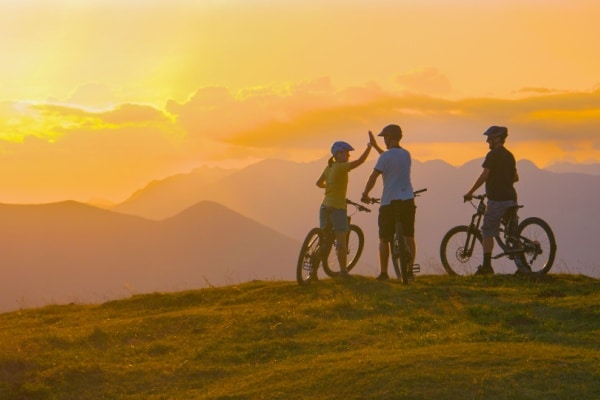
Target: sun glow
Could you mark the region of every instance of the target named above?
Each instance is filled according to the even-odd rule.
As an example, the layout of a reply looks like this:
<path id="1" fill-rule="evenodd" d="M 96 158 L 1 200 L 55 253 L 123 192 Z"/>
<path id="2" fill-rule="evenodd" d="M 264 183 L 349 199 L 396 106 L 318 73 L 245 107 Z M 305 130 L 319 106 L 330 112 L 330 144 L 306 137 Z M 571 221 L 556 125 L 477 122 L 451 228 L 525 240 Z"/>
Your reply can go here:
<path id="1" fill-rule="evenodd" d="M 0 53 L 11 56 L 0 65 L 0 174 L 5 200 L 32 199 L 49 200 L 47 193 L 60 197 L 119 197 L 152 179 L 207 164 L 244 165 L 267 157 L 303 161 L 321 158 L 334 139 L 362 143 L 368 130 L 376 130 L 389 123 L 399 123 L 407 133 L 406 144 L 418 160 L 442 159 L 456 166 L 484 155 L 487 147 L 475 139 L 490 124 L 508 125 L 511 135 L 507 145 L 518 158 L 528 158 L 541 167 L 559 161 L 600 162 L 597 128 L 600 124 L 600 63 L 596 40 L 600 33 L 598 1 L 545 2 L 542 8 L 538 0 L 510 0 L 480 5 L 468 0 L 343 2 L 310 0 L 282 2 L 246 1 L 172 2 L 124 0 L 120 2 L 55 0 L 1 1 L 0 7 Z M 500 17 L 512 24 L 499 35 L 497 22 Z M 143 168 L 131 168 L 132 160 Z"/>

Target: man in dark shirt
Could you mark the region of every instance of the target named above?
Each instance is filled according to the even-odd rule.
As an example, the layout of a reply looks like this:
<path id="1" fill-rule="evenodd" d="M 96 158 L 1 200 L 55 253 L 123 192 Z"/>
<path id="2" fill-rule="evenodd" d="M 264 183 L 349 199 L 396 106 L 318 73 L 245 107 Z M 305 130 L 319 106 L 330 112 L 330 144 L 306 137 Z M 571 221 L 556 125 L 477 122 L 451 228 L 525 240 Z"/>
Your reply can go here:
<path id="1" fill-rule="evenodd" d="M 478 269 L 476 274 L 494 274 L 491 264 L 491 256 L 494 245 L 494 239 L 499 233 L 501 219 L 507 209 L 516 204 L 517 195 L 513 185 L 518 179 L 515 157 L 504 146 L 507 135 L 507 127 L 492 126 L 484 132 L 490 149 L 482 165 L 483 170 L 469 191 L 463 196 L 465 201 L 471 200 L 474 192 L 485 183 L 485 186 L 488 202 L 482 225 L 483 247 L 483 263 Z"/>

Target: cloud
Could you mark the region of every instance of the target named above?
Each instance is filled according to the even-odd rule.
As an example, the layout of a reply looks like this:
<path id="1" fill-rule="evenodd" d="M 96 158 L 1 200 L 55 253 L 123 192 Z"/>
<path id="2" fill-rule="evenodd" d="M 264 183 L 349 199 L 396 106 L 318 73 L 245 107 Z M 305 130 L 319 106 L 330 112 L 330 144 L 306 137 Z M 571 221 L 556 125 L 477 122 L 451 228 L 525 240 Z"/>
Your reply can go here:
<path id="1" fill-rule="evenodd" d="M 375 129 L 379 126 L 394 121 L 410 127 L 410 131 L 419 135 L 419 141 L 431 142 L 446 141 L 450 138 L 460 141 L 471 141 L 475 133 L 483 132 L 486 127 L 493 124 L 506 125 L 513 131 L 520 131 L 521 140 L 562 140 L 573 137 L 566 132 L 576 132 L 575 136 L 582 140 L 592 140 L 596 137 L 600 108 L 600 96 L 596 93 L 582 93 L 532 97 L 513 100 L 486 98 L 458 100 L 454 101 L 424 96 L 388 93 L 381 91 L 375 96 L 365 96 L 365 102 L 359 103 L 333 95 L 319 107 L 309 108 L 295 114 L 288 114 L 288 119 L 264 118 L 266 122 L 231 136 L 229 140 L 258 145 L 272 143 L 281 144 L 294 142 L 328 132 L 333 134 L 360 129 Z"/>
<path id="2" fill-rule="evenodd" d="M 185 102 L 168 101 L 164 111 L 152 106 L 136 104 L 122 104 L 104 112 L 92 112 L 78 107 L 50 104 L 3 104 L 0 111 L 7 116 L 2 127 L 3 134 L 10 136 L 11 128 L 20 127 L 13 135 L 24 134 L 23 127 L 28 126 L 27 134 L 38 137 L 57 137 L 80 130 L 107 130 L 133 126 L 156 129 L 168 137 L 183 138 L 190 145 L 211 141 L 226 146 L 257 148 L 296 146 L 302 148 L 320 146 L 337 136 L 377 129 L 390 122 L 397 122 L 418 142 L 470 141 L 488 126 L 494 124 L 508 126 L 511 132 L 518 132 L 512 140 L 597 141 L 597 127 L 600 120 L 600 91 L 540 94 L 516 99 L 474 98 L 451 100 L 435 97 L 387 91 L 373 83 L 335 91 L 327 78 L 280 88 L 252 88 L 233 94 L 223 87 L 200 88 Z"/>
<path id="3" fill-rule="evenodd" d="M 539 94 L 544 95 L 562 92 L 565 92 L 555 89 L 546 88 L 540 87 L 525 87 L 518 90 L 515 92 L 519 94 L 533 95 L 537 95 Z"/>
<path id="4" fill-rule="evenodd" d="M 422 95 L 392 92 L 372 83 L 336 91 L 327 79 L 287 87 L 284 91 L 266 87 L 246 91 L 235 96 L 224 88 L 201 88 L 185 103 L 170 103 L 166 109 L 175 116 L 193 142 L 194 138 L 207 137 L 240 150 L 246 148 L 258 156 L 261 148 L 266 153 L 275 149 L 316 149 L 328 146 L 332 140 L 343 138 L 361 140 L 369 129 L 376 130 L 391 122 L 399 123 L 407 133 L 406 140 L 415 143 L 479 142 L 483 131 L 492 124 L 509 126 L 512 140 L 517 142 L 546 141 L 564 143 L 597 141 L 597 128 L 600 117 L 600 91 L 588 92 L 558 92 L 541 88 L 535 90 L 536 94 L 514 99 L 488 98 L 470 98 L 454 100 Z"/>
<path id="5" fill-rule="evenodd" d="M 190 99 L 184 103 L 169 101 L 165 107 L 168 112 L 176 116 L 178 121 L 190 135 L 191 140 L 200 137 L 209 137 L 229 143 L 241 132 L 256 129 L 261 126 L 272 123 L 289 123 L 313 111 L 330 107 L 332 101 L 337 101 L 331 94 L 332 90 L 330 82 L 326 79 L 320 79 L 315 81 L 309 81 L 296 85 L 290 85 L 282 87 L 256 87 L 243 90 L 234 95 L 225 88 L 221 87 L 209 87 L 198 89 Z"/>
<path id="6" fill-rule="evenodd" d="M 468 98 L 455 100 L 392 91 L 373 83 L 336 90 L 327 77 L 295 84 L 254 87 L 235 92 L 217 86 L 200 88 L 185 102 L 168 101 L 163 110 L 151 105 L 124 103 L 102 111 L 91 111 L 83 107 L 62 104 L 11 102 L 0 102 L 0 178 L 4 183 L 5 199 L 36 192 L 52 199 L 55 192 L 75 197 L 77 193 L 88 193 L 87 197 L 122 198 L 149 181 L 169 174 L 188 171 L 204 163 L 232 160 L 253 160 L 268 157 L 302 159 L 323 157 L 333 140 L 348 140 L 358 148 L 367 141 L 367 130 L 377 131 L 389 123 L 399 123 L 406 134 L 403 143 L 414 151 L 415 158 L 441 158 L 459 164 L 485 151 L 481 133 L 489 126 L 495 124 L 508 126 L 510 145 L 519 150 L 522 159 L 528 157 L 541 164 L 564 160 L 600 160 L 598 129 L 600 125 L 600 90 L 589 92 L 562 92 L 535 90 L 536 94 L 513 99 L 487 98 Z"/>
<path id="7" fill-rule="evenodd" d="M 50 104 L 4 104 L 0 109 L 4 118 L 0 118 L 0 131 L 4 140 L 0 141 L 0 178 L 5 184 L 6 191 L 0 201 L 10 202 L 11 198 L 22 199 L 29 196 L 51 200 L 70 198 L 82 200 L 92 197 L 124 198 L 135 188 L 144 185 L 151 180 L 166 174 L 179 172 L 191 160 L 182 152 L 184 131 L 163 111 L 146 105 L 124 104 L 105 112 L 92 112 L 78 107 Z"/>

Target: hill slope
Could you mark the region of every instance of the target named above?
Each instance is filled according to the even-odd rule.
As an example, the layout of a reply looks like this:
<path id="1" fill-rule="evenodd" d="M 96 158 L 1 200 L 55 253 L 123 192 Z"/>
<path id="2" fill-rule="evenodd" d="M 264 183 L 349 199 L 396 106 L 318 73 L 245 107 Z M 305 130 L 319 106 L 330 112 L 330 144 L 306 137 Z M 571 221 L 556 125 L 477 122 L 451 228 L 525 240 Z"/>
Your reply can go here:
<path id="1" fill-rule="evenodd" d="M 2 246 L 0 253 L 0 311 L 54 303 L 104 301 L 134 294 L 156 291 L 171 291 L 234 283 L 256 279 L 294 279 L 293 261 L 301 244 L 259 223 L 212 202 L 202 202 L 169 219 L 156 221 L 113 212 L 74 202 L 63 202 L 43 205 L 0 205 L 0 242 Z"/>
<path id="2" fill-rule="evenodd" d="M 142 295 L 96 306 L 68 305 L 0 314 L 0 396 L 3 400 L 32 399 L 340 399 L 597 399 L 600 393 L 600 281 L 580 276 L 554 275 L 531 280 L 500 276 L 455 278 L 427 275 L 408 287 L 355 276 L 353 280 L 322 280 L 305 288 L 290 282 L 253 282 L 240 285 L 167 294 Z"/>

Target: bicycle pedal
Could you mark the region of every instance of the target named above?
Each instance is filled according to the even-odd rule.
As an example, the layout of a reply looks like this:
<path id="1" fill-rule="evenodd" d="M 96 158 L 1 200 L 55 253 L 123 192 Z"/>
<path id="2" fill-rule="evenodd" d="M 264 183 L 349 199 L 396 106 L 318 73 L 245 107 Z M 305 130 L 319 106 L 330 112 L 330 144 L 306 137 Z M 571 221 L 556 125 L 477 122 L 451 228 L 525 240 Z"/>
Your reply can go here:
<path id="1" fill-rule="evenodd" d="M 420 264 L 414 264 L 412 267 L 412 272 L 415 273 L 419 273 L 420 271 Z"/>

